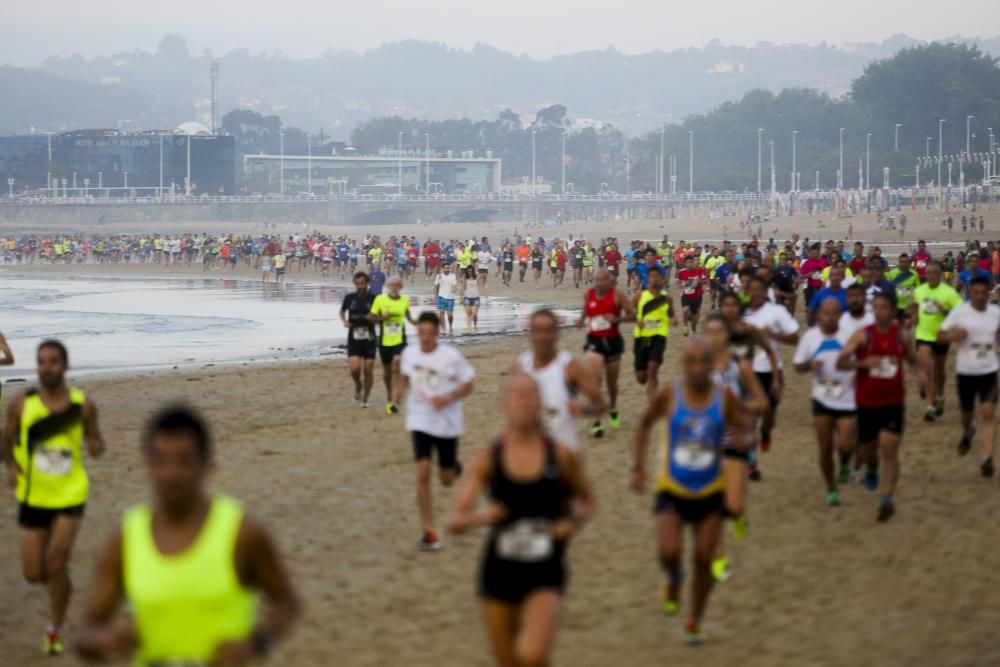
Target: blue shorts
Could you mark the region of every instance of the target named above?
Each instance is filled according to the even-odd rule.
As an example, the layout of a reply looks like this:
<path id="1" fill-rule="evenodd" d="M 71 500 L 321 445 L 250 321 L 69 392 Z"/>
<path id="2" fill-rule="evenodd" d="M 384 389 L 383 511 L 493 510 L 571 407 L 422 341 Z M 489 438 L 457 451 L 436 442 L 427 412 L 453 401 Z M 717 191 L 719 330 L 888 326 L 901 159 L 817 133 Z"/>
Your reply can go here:
<path id="1" fill-rule="evenodd" d="M 447 312 L 449 313 L 454 312 L 455 299 L 446 299 L 442 297 L 438 296 L 436 302 L 437 310 Z"/>

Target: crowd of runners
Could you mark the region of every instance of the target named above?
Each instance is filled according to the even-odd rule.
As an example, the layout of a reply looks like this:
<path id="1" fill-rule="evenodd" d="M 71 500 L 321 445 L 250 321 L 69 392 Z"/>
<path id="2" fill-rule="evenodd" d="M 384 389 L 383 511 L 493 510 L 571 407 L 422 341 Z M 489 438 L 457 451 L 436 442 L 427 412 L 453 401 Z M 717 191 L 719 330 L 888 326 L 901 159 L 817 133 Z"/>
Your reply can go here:
<path id="1" fill-rule="evenodd" d="M 894 516 L 905 430 L 907 391 L 919 391 L 925 402 L 923 421 L 938 422 L 947 408 L 946 361 L 954 350 L 961 432 L 955 434 L 957 456 L 979 449 L 978 468 L 983 478 L 992 478 L 1000 308 L 992 302 L 1000 272 L 1000 244 L 971 244 L 960 253 L 935 257 L 922 241 L 913 252 L 891 257 L 861 243 L 751 240 L 745 243 L 567 241 L 515 237 L 493 247 L 486 238 L 471 242 L 323 238 L 263 239 L 204 239 L 189 257 L 188 241 L 153 237 L 129 251 L 111 246 L 121 261 L 187 262 L 227 244 L 236 247 L 236 261 L 265 262 L 276 257 L 354 280 L 341 305 L 354 400 L 366 409 L 372 398 L 376 362 L 382 366 L 386 419 L 401 419 L 414 451 L 419 551 L 436 551 L 444 546 L 431 500 L 435 461 L 441 485 L 462 482 L 445 525 L 454 534 L 487 527 L 477 590 L 492 652 L 500 666 L 547 665 L 567 584 L 568 544 L 597 508 L 576 423 L 585 420 L 590 438 L 603 439 L 606 427 L 631 432 L 632 469 L 621 481 L 640 493 L 652 484 L 656 550 L 664 576 L 660 603 L 666 615 L 680 614 L 685 577 L 682 549 L 685 527 L 693 528 L 692 584 L 685 629 L 689 643 L 699 643 L 713 585 L 731 576 L 722 533 L 727 520 L 735 540 L 750 533 L 747 481 L 763 480 L 763 457 L 773 449 L 785 382 L 783 348 L 791 354 L 794 371 L 812 376 L 810 402 L 820 471 L 816 500 L 837 509 L 850 483 L 874 493 L 874 519 L 884 523 Z M 213 451 L 209 429 L 195 412 L 173 407 L 152 420 L 141 440 L 155 503 L 129 509 L 101 556 L 77 648 L 92 660 L 135 653 L 146 664 L 238 664 L 265 653 L 293 622 L 299 604 L 268 534 L 244 515 L 239 502 L 203 490 Z M 89 493 L 82 453 L 97 457 L 104 449 L 96 405 L 67 382 L 68 352 L 60 342 L 47 340 L 37 350 L 38 388 L 8 400 L 2 451 L 18 498 L 24 577 L 48 587 L 51 614 L 45 636 L 46 653 L 63 651 L 61 631 L 71 591 L 68 564 Z M 456 299 L 468 308 L 492 288 L 489 275 L 498 270 L 501 283 L 542 281 L 582 291 L 579 317 L 566 323 L 545 307 L 531 314 L 524 353 L 513 359 L 502 403 L 504 425 L 491 445 L 463 461 L 464 400 L 476 391 L 476 368 L 441 335 L 451 332 Z M 51 254 L 76 262 L 76 242 L 104 258 L 108 241 L 55 239 L 36 243 L 32 262 Z M 436 310 L 414 314 L 403 288 L 419 274 L 434 282 Z M 635 381 L 645 389 L 642 405 L 620 406 L 621 363 L 630 353 Z M 587 331 L 581 356 L 560 346 L 561 328 L 571 324 Z M 681 330 L 677 376 L 660 377 L 669 342 Z M 125 627 L 113 621 L 122 600 L 131 608 L 135 624 Z M 257 594 L 270 602 L 267 616 L 254 615 Z M 12 350 L 2 343 L 2 362 L 13 362 Z M 647 453 L 651 439 L 660 451 L 652 463 Z"/>

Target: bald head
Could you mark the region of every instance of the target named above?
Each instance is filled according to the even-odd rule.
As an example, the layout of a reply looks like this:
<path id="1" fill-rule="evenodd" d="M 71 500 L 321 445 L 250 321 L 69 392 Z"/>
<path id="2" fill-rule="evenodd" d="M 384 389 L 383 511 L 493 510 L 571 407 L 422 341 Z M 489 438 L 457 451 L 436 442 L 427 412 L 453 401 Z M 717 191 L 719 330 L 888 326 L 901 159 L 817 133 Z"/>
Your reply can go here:
<path id="1" fill-rule="evenodd" d="M 831 335 L 837 332 L 840 315 L 842 311 L 840 303 L 835 297 L 830 297 L 823 300 L 817 311 L 817 323 L 824 334 Z"/>

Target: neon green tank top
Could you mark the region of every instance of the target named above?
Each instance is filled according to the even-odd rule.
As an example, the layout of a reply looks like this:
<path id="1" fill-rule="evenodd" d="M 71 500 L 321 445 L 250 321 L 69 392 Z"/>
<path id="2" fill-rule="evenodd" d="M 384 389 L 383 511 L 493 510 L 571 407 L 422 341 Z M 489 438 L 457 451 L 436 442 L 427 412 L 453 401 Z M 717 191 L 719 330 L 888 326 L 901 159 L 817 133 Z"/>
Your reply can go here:
<path id="1" fill-rule="evenodd" d="M 669 306 L 666 293 L 662 291 L 658 296 L 654 296 L 649 290 L 645 290 L 640 294 L 636 315 L 636 324 L 634 332 L 636 338 L 659 336 L 667 337 L 669 333 Z"/>
<path id="2" fill-rule="evenodd" d="M 401 294 L 398 299 L 392 299 L 386 294 L 380 294 L 375 297 L 372 304 L 371 313 L 377 315 L 388 315 L 388 318 L 381 323 L 381 333 L 380 346 L 385 347 L 394 347 L 405 343 L 405 319 L 409 306 L 409 297 Z"/>
<path id="3" fill-rule="evenodd" d="M 82 446 L 84 438 L 83 411 L 86 396 L 78 389 L 70 387 L 70 405 L 64 412 L 53 414 L 37 393 L 31 392 L 25 396 L 20 423 L 19 443 L 14 447 L 14 458 L 23 473 L 18 476 L 16 494 L 19 502 L 35 507 L 54 509 L 72 507 L 86 503 L 89 490 L 89 481 L 82 462 Z"/>
<path id="4" fill-rule="evenodd" d="M 128 509 L 123 520 L 123 577 L 125 592 L 135 620 L 140 645 L 134 665 L 147 665 L 152 663 L 208 665 L 219 643 L 246 639 L 251 634 L 257 613 L 257 596 L 240 584 L 235 567 L 235 544 L 243 516 L 242 506 L 232 498 L 216 495 L 200 534 L 185 552 L 164 556 L 157 548 L 152 537 L 152 512 L 149 506 L 139 505 Z"/>

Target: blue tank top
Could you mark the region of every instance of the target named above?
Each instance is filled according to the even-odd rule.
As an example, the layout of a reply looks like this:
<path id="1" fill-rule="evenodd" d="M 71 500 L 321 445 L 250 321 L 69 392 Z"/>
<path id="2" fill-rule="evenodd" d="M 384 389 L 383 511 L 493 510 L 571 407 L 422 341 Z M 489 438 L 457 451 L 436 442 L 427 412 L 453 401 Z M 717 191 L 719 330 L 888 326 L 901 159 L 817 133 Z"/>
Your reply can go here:
<path id="1" fill-rule="evenodd" d="M 692 498 L 706 497 L 722 490 L 721 458 L 726 426 L 723 411 L 723 387 L 716 385 L 710 404 L 704 410 L 696 410 L 685 404 L 681 382 L 676 382 L 674 389 L 674 410 L 666 419 L 664 444 L 657 488 L 681 497 Z"/>

